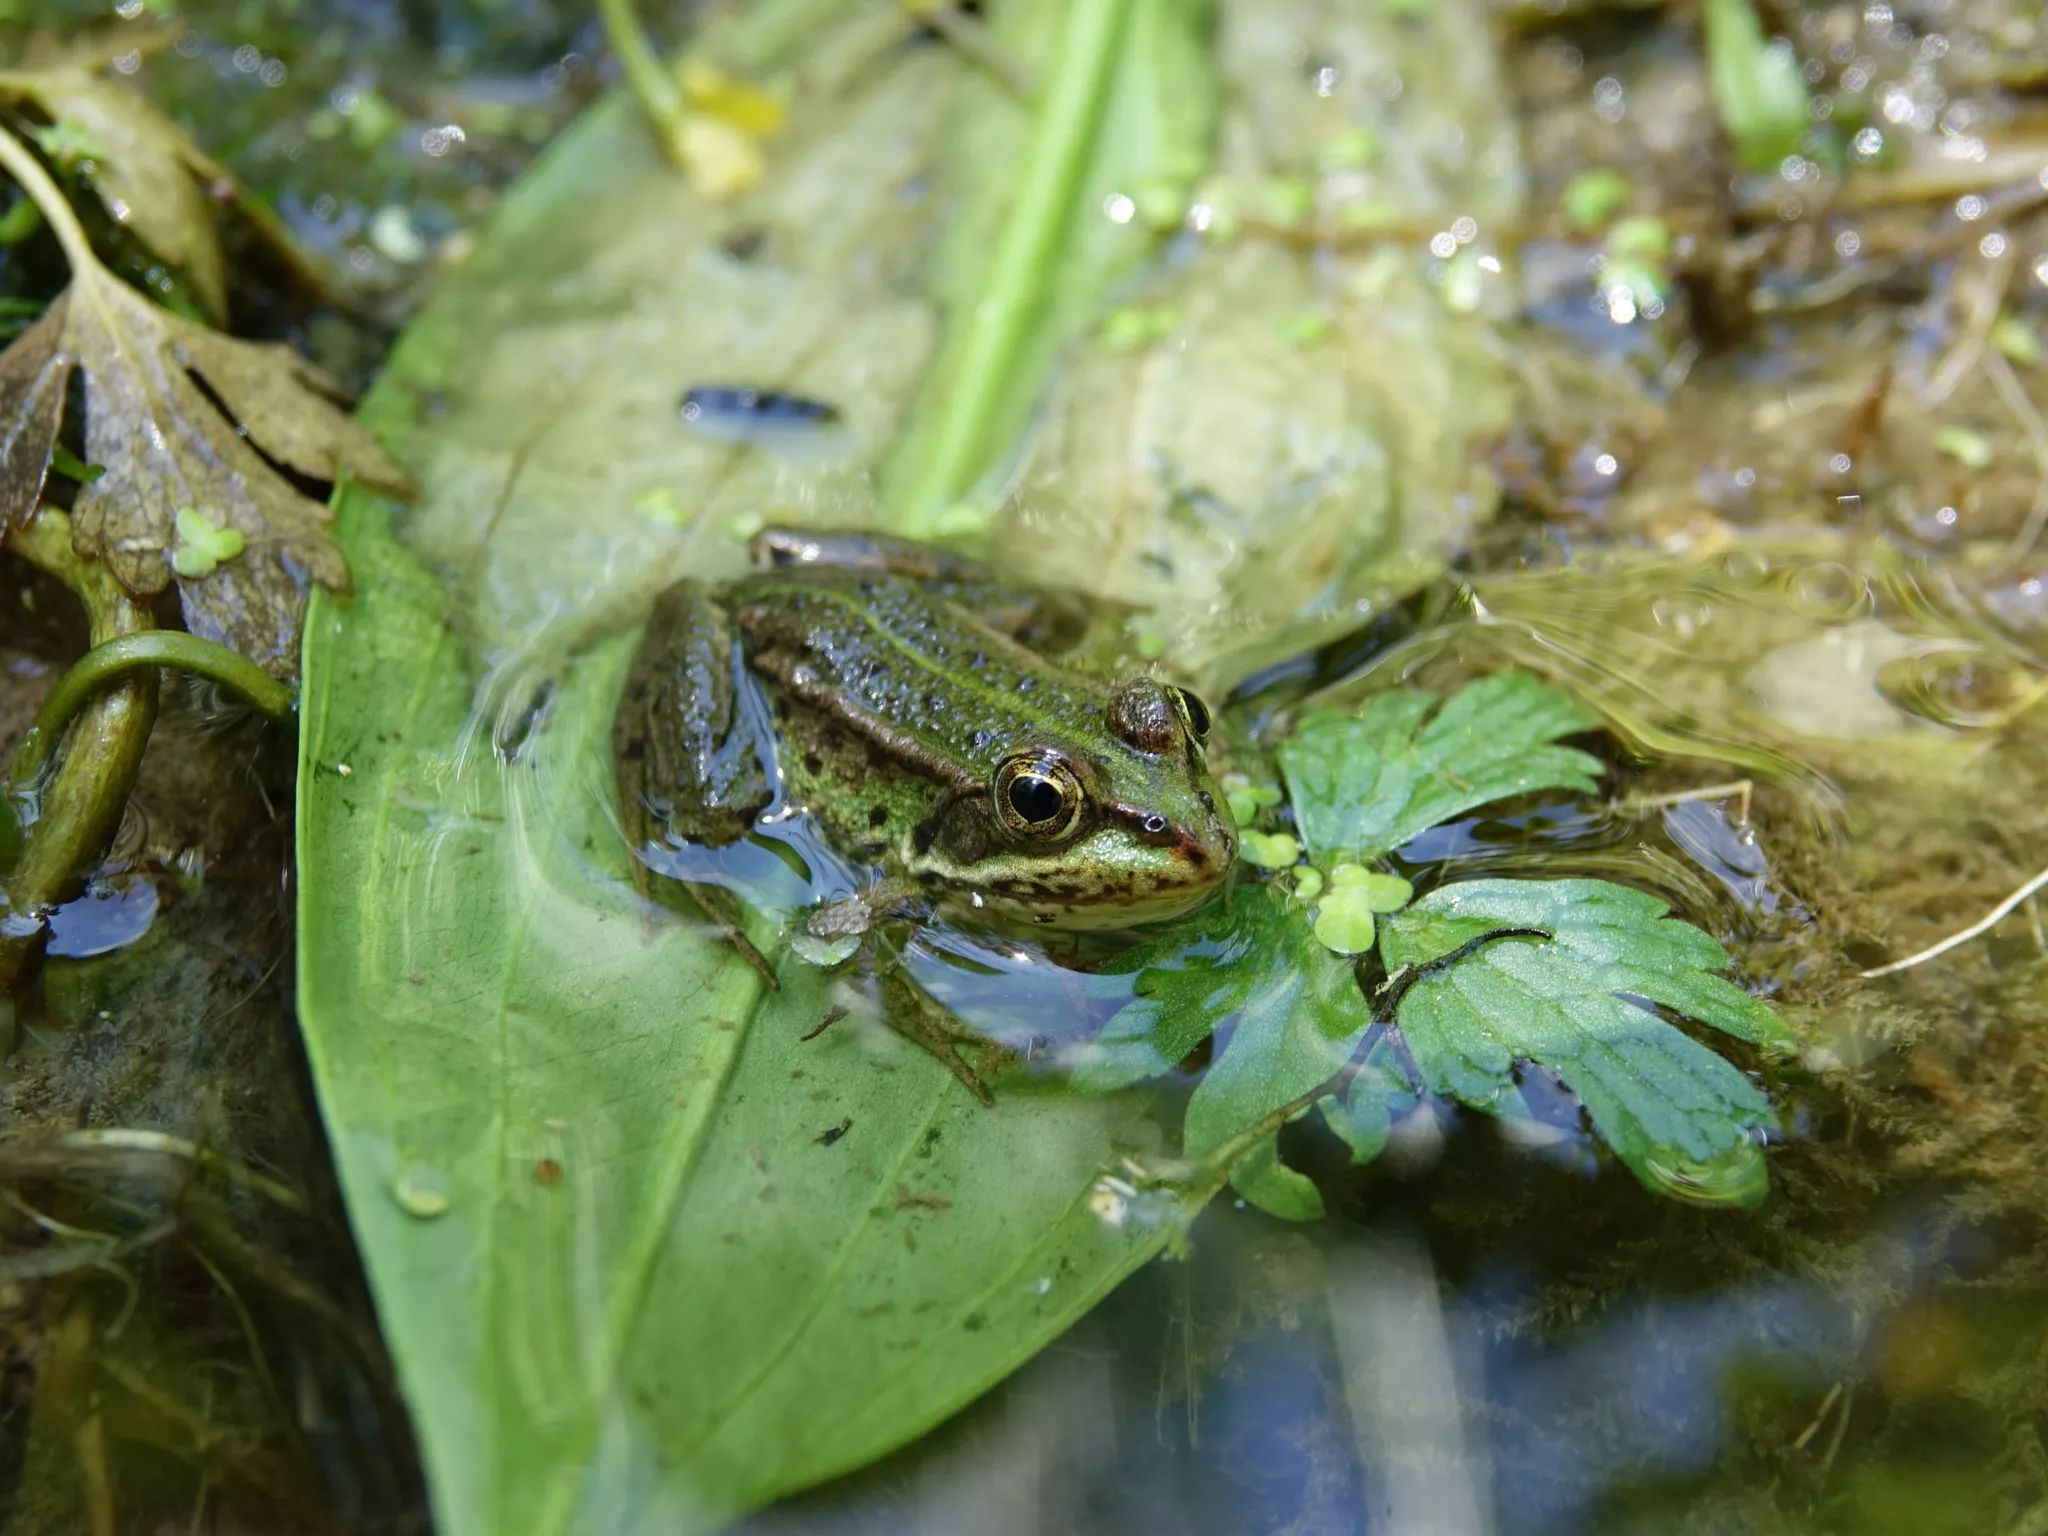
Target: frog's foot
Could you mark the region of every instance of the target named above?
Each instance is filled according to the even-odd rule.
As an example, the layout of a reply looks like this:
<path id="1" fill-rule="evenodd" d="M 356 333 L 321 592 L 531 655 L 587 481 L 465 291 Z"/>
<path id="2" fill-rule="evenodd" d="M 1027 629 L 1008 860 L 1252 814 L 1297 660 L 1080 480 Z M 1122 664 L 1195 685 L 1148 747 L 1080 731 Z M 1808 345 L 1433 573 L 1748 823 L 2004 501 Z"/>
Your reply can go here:
<path id="1" fill-rule="evenodd" d="M 998 1075 L 1023 1059 L 1008 1047 L 976 1031 L 905 974 L 890 967 L 881 978 L 887 1020 L 890 1026 L 927 1049 L 986 1107 L 994 1106 L 994 1098 L 982 1077 L 983 1071 Z M 972 1066 L 961 1053 L 971 1050 L 979 1058 Z"/>
<path id="2" fill-rule="evenodd" d="M 684 888 L 709 922 L 720 930 L 722 936 L 761 976 L 771 990 L 779 990 L 780 983 L 770 963 L 751 942 L 744 931 L 744 908 L 736 895 L 722 887 L 687 882 Z"/>

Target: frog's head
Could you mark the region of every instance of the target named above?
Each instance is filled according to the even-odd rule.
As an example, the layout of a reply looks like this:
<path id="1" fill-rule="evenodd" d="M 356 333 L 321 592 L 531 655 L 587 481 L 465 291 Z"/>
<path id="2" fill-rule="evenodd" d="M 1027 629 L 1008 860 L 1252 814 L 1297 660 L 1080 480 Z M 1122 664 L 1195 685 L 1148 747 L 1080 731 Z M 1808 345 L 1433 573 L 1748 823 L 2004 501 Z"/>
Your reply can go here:
<path id="1" fill-rule="evenodd" d="M 1067 928 L 1116 928 L 1175 915 L 1195 906 L 1225 880 L 1238 850 L 1237 828 L 1204 759 L 1210 712 L 1193 693 L 1143 676 L 1118 687 L 1086 730 L 1048 729 L 1003 750 L 986 782 L 949 800 L 917 829 L 912 867 L 918 875 L 968 897 L 970 905 L 995 917 Z"/>

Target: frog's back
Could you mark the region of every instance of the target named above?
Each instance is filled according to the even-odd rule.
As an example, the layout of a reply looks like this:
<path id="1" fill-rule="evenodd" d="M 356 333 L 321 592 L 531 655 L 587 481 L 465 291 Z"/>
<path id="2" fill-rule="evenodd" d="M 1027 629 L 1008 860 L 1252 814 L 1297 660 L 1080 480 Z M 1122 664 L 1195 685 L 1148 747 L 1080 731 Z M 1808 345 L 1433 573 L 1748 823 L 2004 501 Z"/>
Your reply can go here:
<path id="1" fill-rule="evenodd" d="M 1083 743 L 1099 733 L 1110 685 L 1047 661 L 914 579 L 882 571 L 796 565 L 739 579 L 730 590 L 729 603 L 753 664 L 804 703 L 836 716 L 960 787 L 984 780 L 996 761 L 1025 745 L 1066 738 Z"/>

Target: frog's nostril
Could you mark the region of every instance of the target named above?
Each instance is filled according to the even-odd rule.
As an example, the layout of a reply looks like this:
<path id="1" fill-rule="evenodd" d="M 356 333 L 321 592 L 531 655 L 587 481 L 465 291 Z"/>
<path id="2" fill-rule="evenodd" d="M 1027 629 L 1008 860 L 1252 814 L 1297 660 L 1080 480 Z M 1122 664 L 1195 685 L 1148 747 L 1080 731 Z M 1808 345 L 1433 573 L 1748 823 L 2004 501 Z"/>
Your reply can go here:
<path id="1" fill-rule="evenodd" d="M 1168 819 L 1163 815 L 1155 813 L 1146 817 L 1142 823 L 1143 830 L 1148 834 L 1157 835 L 1165 832 L 1168 827 Z"/>

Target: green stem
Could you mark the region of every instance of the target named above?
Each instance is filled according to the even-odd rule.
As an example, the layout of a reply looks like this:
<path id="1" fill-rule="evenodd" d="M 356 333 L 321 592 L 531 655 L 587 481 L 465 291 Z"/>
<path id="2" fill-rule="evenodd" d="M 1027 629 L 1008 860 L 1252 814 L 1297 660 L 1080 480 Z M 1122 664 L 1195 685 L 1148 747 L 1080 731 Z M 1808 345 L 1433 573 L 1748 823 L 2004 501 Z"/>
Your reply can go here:
<path id="1" fill-rule="evenodd" d="M 1070 0 L 1056 72 L 1043 96 L 1023 163 L 1025 170 L 978 299 L 966 295 L 951 319 L 959 341 L 949 342 L 946 375 L 961 384 L 945 401 L 929 450 L 921 452 L 900 495 L 893 497 L 893 530 L 912 536 L 930 535 L 945 510 L 981 476 L 989 423 L 1014 385 L 1013 370 L 1043 312 L 1045 293 L 1055 279 L 1112 84 L 1132 0 Z"/>
<path id="2" fill-rule="evenodd" d="M 49 692 L 17 750 L 10 776 L 17 789 L 27 788 L 37 778 L 69 725 L 110 682 L 139 670 L 170 667 L 204 677 L 231 691 L 278 724 L 290 723 L 296 704 L 291 689 L 230 649 L 186 633 L 154 630 L 129 634 L 95 647 L 65 672 Z"/>
<path id="3" fill-rule="evenodd" d="M 632 0 L 596 0 L 602 27 L 625 73 L 630 86 L 656 130 L 656 136 L 667 156 L 680 167 L 685 105 L 679 85 L 654 48 L 633 9 Z"/>
<path id="4" fill-rule="evenodd" d="M 68 201 L 36 157 L 12 134 L 0 127 L 0 167 L 10 175 L 40 210 L 58 239 L 74 275 L 97 268 L 99 264 L 88 239 Z"/>
<path id="5" fill-rule="evenodd" d="M 69 749 L 40 791 L 18 867 L 9 875 L 0 906 L 13 921 L 0 930 L 0 998 L 10 997 L 39 954 L 47 936 L 46 916 L 82 889 L 88 872 L 118 832 L 156 715 L 158 678 L 153 669 L 117 680 L 95 695 L 71 724 Z M 44 508 L 29 525 L 8 535 L 7 546 L 70 587 L 87 609 L 94 647 L 153 628 L 151 613 L 131 598 L 101 565 L 80 559 L 72 549 L 69 518 Z"/>

